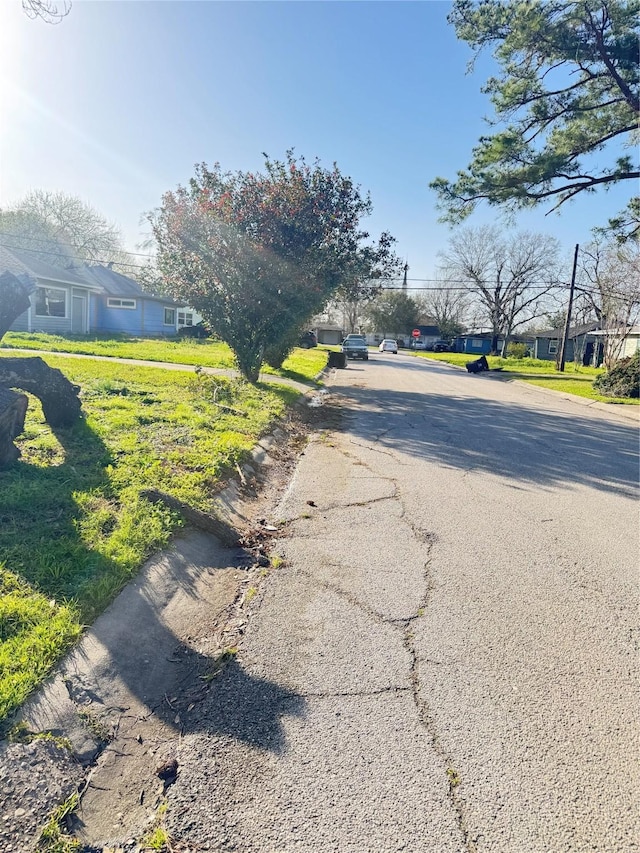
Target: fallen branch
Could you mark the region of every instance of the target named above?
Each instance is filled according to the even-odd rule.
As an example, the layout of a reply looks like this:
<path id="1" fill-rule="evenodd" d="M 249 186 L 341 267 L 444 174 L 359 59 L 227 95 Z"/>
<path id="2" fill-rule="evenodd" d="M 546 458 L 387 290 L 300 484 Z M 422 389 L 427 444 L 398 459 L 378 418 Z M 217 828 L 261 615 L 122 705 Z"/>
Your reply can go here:
<path id="1" fill-rule="evenodd" d="M 226 546 L 236 546 L 241 535 L 231 526 L 225 522 L 211 515 L 201 511 L 170 495 L 155 489 L 145 489 L 140 492 L 140 496 L 154 504 L 161 503 L 180 515 L 193 526 L 213 534 Z"/>
<path id="2" fill-rule="evenodd" d="M 0 386 L 19 389 L 31 393 L 40 399 L 46 421 L 51 427 L 68 427 L 77 421 L 81 414 L 81 404 L 78 396 L 79 386 L 73 384 L 57 369 L 49 367 L 40 357 L 3 357 L 0 361 Z"/>

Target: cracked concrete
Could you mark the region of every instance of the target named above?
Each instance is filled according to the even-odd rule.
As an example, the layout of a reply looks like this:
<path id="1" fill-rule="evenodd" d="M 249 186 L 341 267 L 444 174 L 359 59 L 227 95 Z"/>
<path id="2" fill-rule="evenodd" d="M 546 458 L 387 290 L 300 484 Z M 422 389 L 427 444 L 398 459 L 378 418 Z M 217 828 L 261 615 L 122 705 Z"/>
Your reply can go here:
<path id="1" fill-rule="evenodd" d="M 285 523 L 275 549 L 282 562 L 269 580 L 236 657 L 199 709 L 206 724 L 182 738 L 178 756 L 184 770 L 169 791 L 166 825 L 177 844 L 226 851 L 432 851 L 436 853 L 574 853 L 637 851 L 637 769 L 630 767 L 628 733 L 638 729 L 631 622 L 637 591 L 633 587 L 638 541 L 628 541 L 634 518 L 630 496 L 637 493 L 637 435 L 613 416 L 538 397 L 513 385 L 483 383 L 438 364 L 382 359 L 338 374 L 333 391 L 351 411 L 344 434 L 324 433 L 308 447 L 274 518 Z M 587 525 L 581 523 L 581 503 L 594 509 Z"/>
<path id="2" fill-rule="evenodd" d="M 104 693 L 121 737 L 104 753 L 105 779 L 117 779 L 125 754 L 139 751 L 148 779 L 126 778 L 121 785 L 141 794 L 129 817 L 114 809 L 120 789 L 102 791 L 97 775 L 92 796 L 102 797 L 102 841 L 153 819 L 157 802 L 166 794 L 165 824 L 176 850 L 378 853 L 397 850 L 436 853 L 632 853 L 639 850 L 637 744 L 630 733 L 639 731 L 637 661 L 637 431 L 612 415 L 535 395 L 512 384 L 484 382 L 436 363 L 380 357 L 366 366 L 337 373 L 332 392 L 351 413 L 344 433 L 320 433 L 305 451 L 285 495 L 269 516 L 278 531 L 273 550 L 277 565 L 262 584 L 255 576 L 251 604 L 226 615 L 226 628 L 197 623 L 184 627 L 182 640 L 155 663 L 174 669 L 175 688 L 147 704 L 143 722 L 161 722 L 165 728 L 140 744 L 139 709 Z M 149 766 L 167 750 L 179 761 L 177 779 L 166 791 L 148 786 Z M 224 668 L 212 672 L 212 651 L 234 642 L 243 631 L 239 649 Z M 76 679 L 70 695 L 92 700 L 92 685 Z"/>
<path id="3" fill-rule="evenodd" d="M 244 678 L 285 691 L 288 698 L 278 709 L 279 748 L 266 747 L 249 722 L 240 742 L 231 743 L 216 732 L 184 736 L 179 757 L 193 769 L 169 790 L 167 824 L 172 835 L 188 844 L 212 843 L 214 849 L 271 850 L 418 850 L 427 838 L 431 849 L 449 853 L 470 850 L 447 772 L 448 765 L 416 685 L 417 662 L 409 627 L 425 607 L 430 589 L 428 565 L 433 536 L 409 522 L 395 479 L 375 471 L 365 459 L 377 448 L 353 446 L 345 436 L 333 435 L 330 442 L 317 440 L 308 447 L 276 515 L 289 523 L 274 549 L 283 562 L 266 587 L 258 618 L 249 625 L 238 660 Z M 196 783 L 191 772 L 205 755 L 215 753 L 216 811 L 208 814 L 190 796 L 191 786 L 205 784 L 198 770 Z M 209 715 L 223 714 L 225 702 L 218 694 Z M 249 781 L 239 769 L 242 761 L 251 764 Z M 247 755 L 246 741 L 259 748 Z M 237 672 L 223 674 L 232 684 Z M 247 711 L 245 696 L 236 698 Z"/>

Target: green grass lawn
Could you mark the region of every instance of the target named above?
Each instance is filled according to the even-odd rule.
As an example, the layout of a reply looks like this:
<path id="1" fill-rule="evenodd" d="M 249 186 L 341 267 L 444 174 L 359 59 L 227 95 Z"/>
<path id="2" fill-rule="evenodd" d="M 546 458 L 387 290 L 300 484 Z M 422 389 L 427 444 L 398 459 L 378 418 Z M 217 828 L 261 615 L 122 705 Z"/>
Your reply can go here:
<path id="1" fill-rule="evenodd" d="M 38 401 L 31 397 L 25 432 L 17 441 L 23 456 L 14 466 L 0 473 L 0 721 L 5 721 L 75 639 L 138 570 L 146 557 L 164 546 L 181 521 L 164 508 L 140 499 L 140 489 L 153 486 L 204 510 L 212 509 L 214 492 L 226 475 L 247 457 L 257 440 L 299 395 L 286 386 L 251 385 L 227 378 L 102 361 L 73 359 L 47 355 L 46 361 L 80 386 L 85 418 L 69 429 L 52 431 L 44 421 Z"/>
<path id="2" fill-rule="evenodd" d="M 490 368 L 500 367 L 503 373 L 508 374 L 510 379 L 517 379 L 563 393 L 570 393 L 600 402 L 615 404 L 640 405 L 639 398 L 612 398 L 597 393 L 593 388 L 593 382 L 596 377 L 604 372 L 603 368 L 586 367 L 572 362 L 566 364 L 564 373 L 557 372 L 553 362 L 529 358 L 518 359 L 510 358 L 504 359 L 498 356 L 488 356 L 487 360 Z M 440 353 L 418 352 L 416 356 L 441 361 L 461 367 L 478 356 L 459 353 Z"/>
<path id="3" fill-rule="evenodd" d="M 225 369 L 235 369 L 234 355 L 226 343 L 209 339 L 200 340 L 187 338 L 155 339 L 136 338 L 122 335 L 89 337 L 85 336 L 64 336 L 41 333 L 8 332 L 1 341 L 0 348 L 15 348 L 41 350 L 49 352 L 72 353 L 165 362 Z M 283 365 L 282 369 L 276 370 L 265 364 L 262 368 L 263 373 L 282 376 L 305 382 L 312 382 L 317 374 L 326 366 L 327 350 L 321 347 L 309 349 L 295 348 Z"/>

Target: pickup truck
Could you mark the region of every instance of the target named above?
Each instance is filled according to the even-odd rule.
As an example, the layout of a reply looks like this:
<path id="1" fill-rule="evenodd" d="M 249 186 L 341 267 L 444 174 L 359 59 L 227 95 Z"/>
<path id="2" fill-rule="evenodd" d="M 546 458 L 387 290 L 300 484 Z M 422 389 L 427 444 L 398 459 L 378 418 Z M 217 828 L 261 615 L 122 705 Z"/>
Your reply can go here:
<path id="1" fill-rule="evenodd" d="M 348 357 L 346 358 L 368 360 L 369 356 L 369 351 L 365 339 L 360 337 L 353 337 L 349 336 L 342 342 L 342 352 Z"/>

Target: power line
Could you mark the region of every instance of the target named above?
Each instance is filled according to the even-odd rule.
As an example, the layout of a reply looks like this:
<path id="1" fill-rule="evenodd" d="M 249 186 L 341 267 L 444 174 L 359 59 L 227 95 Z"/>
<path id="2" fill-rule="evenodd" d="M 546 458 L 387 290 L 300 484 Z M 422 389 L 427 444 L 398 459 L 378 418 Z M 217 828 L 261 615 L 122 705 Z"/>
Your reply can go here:
<path id="1" fill-rule="evenodd" d="M 34 242 L 49 244 L 56 244 L 57 241 L 53 238 L 47 238 L 13 233 L 0 230 L 0 236 L 11 237 Z M 401 281 L 431 283 L 442 284 L 444 279 L 428 278 L 406 278 Z M 153 255 L 125 250 L 118 250 L 121 254 L 125 254 L 131 257 L 142 257 L 148 259 L 153 259 Z M 473 285 L 474 281 L 458 279 L 446 279 L 445 282 L 453 284 L 466 284 Z M 43 249 L 34 249 L 32 251 L 53 256 L 60 256 L 60 252 L 48 252 Z M 81 260 L 85 262 L 87 260 L 79 256 L 70 254 L 65 256 L 72 260 Z M 6 247 L 24 251 L 31 251 L 18 246 L 12 247 L 7 244 L 0 243 Z M 536 282 L 529 285 L 544 286 L 549 286 L 550 282 Z M 409 290 L 437 289 L 439 288 L 425 288 L 413 287 Z M 489 284 L 492 282 L 483 280 L 478 283 Z M 125 266 L 116 260 L 114 263 L 118 263 Z M 107 263 L 99 261 L 98 263 Z M 396 289 L 402 289 L 401 286 Z"/>
<path id="2" fill-rule="evenodd" d="M 29 235 L 12 233 L 0 230 L 0 235 L 6 237 L 11 237 L 27 241 L 49 244 L 60 245 L 55 238 L 38 237 Z M 117 249 L 119 253 L 134 257 L 143 257 L 149 259 L 153 258 L 153 255 L 131 251 L 123 249 Z M 45 250 L 35 249 L 32 251 L 43 252 Z M 29 249 L 22 249 L 25 251 L 29 251 Z M 59 254 L 57 253 L 49 253 L 52 254 Z M 14 247 L 19 249 L 21 247 Z M 69 257 L 74 257 L 70 255 Z"/>
<path id="3" fill-rule="evenodd" d="M 138 264 L 123 262 L 117 260 L 111 261 L 101 261 L 95 260 L 91 261 L 76 255 L 68 255 L 57 252 L 53 252 L 42 249 L 34 249 L 30 250 L 20 246 L 14 246 L 0 241 L 0 245 L 10 250 L 30 252 L 33 254 L 44 255 L 60 258 L 62 257 L 71 261 L 80 261 L 86 266 L 92 263 L 95 264 L 105 265 L 109 263 L 117 264 L 118 266 L 125 267 L 141 271 L 142 267 Z M 74 267 L 70 267 L 68 271 L 73 271 Z M 142 255 L 142 257 L 151 257 Z M 124 253 L 127 254 L 134 254 L 132 253 Z"/>
<path id="4" fill-rule="evenodd" d="M 439 286 L 433 286 L 409 287 L 409 291 L 461 293 L 473 293 L 478 284 L 486 285 L 490 288 L 493 283 L 489 280 L 474 281 L 468 280 L 448 279 L 449 284 L 443 284 L 443 279 L 414 278 L 407 281 L 431 283 Z M 77 255 L 63 255 L 59 252 L 54 252 L 43 249 L 26 249 L 21 246 L 16 246 L 0 241 L 0 245 L 10 250 L 24 251 L 58 258 L 63 257 L 71 261 L 79 261 L 85 266 L 95 264 L 104 266 L 109 263 L 139 271 L 143 268 L 139 264 L 123 262 L 118 260 L 108 261 L 88 260 Z M 530 282 L 519 287 L 524 290 L 531 290 L 535 288 L 548 291 L 555 289 L 570 289 L 570 282 Z M 49 243 L 56 242 L 52 239 L 27 237 L 0 231 L 0 235 L 17 237 L 21 239 Z M 582 286 L 576 286 L 576 290 L 584 294 L 595 296 L 603 296 L 602 292 L 595 286 L 590 289 Z M 381 286 L 382 292 L 406 292 L 401 284 L 390 286 Z M 122 254 L 150 259 L 154 256 L 122 250 Z M 605 294 L 606 295 L 623 300 L 623 295 L 614 293 Z M 72 271 L 78 267 L 70 267 L 68 271 Z"/>

